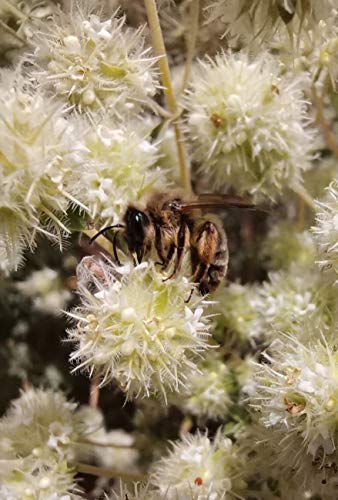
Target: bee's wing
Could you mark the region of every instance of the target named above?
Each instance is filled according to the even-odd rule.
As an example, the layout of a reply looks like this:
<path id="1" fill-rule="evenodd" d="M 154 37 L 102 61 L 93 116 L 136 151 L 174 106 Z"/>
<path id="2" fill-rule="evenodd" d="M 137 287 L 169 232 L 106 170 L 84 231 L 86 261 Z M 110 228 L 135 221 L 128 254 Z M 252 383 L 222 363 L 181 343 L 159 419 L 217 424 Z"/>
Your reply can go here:
<path id="1" fill-rule="evenodd" d="M 187 212 L 196 209 L 222 209 L 229 207 L 233 207 L 251 209 L 259 209 L 253 203 L 240 197 L 230 195 L 220 194 L 199 194 L 196 199 L 186 202 L 180 202 L 180 207 L 183 212 Z"/>

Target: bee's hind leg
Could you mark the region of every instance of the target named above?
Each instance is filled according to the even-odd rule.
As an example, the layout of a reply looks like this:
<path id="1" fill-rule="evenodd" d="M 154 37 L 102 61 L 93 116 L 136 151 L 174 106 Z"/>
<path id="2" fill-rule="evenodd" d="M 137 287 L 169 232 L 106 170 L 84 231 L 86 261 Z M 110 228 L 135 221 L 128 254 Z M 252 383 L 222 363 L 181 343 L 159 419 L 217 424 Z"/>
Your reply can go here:
<path id="1" fill-rule="evenodd" d="M 183 220 L 179 229 L 177 241 L 178 242 L 177 249 L 177 254 L 173 272 L 166 278 L 163 280 L 164 282 L 174 277 L 177 272 L 178 271 L 179 271 L 182 264 L 185 249 L 187 245 L 188 235 L 188 228 L 185 222 Z"/>

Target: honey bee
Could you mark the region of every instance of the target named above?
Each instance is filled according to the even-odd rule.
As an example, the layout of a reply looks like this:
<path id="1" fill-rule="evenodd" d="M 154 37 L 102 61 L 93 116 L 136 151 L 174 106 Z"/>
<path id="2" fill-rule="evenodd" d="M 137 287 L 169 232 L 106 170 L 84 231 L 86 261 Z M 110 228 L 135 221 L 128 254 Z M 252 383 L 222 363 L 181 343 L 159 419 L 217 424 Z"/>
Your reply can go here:
<path id="1" fill-rule="evenodd" d="M 116 229 L 113 240 L 113 250 L 116 261 L 120 264 L 117 252 L 118 237 L 122 235 L 135 262 L 139 263 L 155 249 L 160 264 L 165 271 L 174 258 L 173 272 L 164 280 L 172 279 L 180 269 L 187 249 L 190 249 L 190 257 L 192 272 L 192 281 L 197 284 L 198 289 L 203 296 L 216 290 L 226 275 L 229 257 L 227 238 L 220 218 L 213 214 L 202 215 L 204 211 L 228 207 L 253 208 L 252 204 L 238 197 L 225 195 L 202 194 L 191 200 L 186 200 L 177 193 L 165 193 L 159 192 L 153 194 L 148 200 L 144 208 L 135 204 L 131 204 L 127 207 L 121 223 L 101 229 L 90 241 L 92 242 L 99 236 L 109 230 Z"/>

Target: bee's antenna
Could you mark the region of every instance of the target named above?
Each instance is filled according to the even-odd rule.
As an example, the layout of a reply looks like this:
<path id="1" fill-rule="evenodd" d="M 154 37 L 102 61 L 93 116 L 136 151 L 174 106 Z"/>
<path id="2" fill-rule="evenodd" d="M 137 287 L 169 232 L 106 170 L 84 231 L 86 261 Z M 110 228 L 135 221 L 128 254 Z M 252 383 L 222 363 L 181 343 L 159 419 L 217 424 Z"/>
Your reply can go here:
<path id="1" fill-rule="evenodd" d="M 124 228 L 125 226 L 121 224 L 118 224 L 114 225 L 108 226 L 104 228 L 99 231 L 90 239 L 89 244 L 92 244 L 99 236 L 103 234 L 107 231 L 114 228 Z"/>

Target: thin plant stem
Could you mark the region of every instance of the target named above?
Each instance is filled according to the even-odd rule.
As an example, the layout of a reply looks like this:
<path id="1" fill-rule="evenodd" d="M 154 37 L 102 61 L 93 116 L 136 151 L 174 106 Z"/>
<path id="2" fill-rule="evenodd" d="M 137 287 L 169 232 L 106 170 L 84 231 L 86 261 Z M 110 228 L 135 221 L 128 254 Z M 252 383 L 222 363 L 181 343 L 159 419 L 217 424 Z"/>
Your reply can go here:
<path id="1" fill-rule="evenodd" d="M 127 481 L 142 481 L 146 480 L 147 475 L 139 473 L 134 473 L 126 472 L 115 469 L 103 467 L 96 466 L 82 463 L 77 463 L 75 467 L 78 472 L 102 477 L 111 478 L 121 478 Z"/>
<path id="2" fill-rule="evenodd" d="M 107 443 L 102 443 L 85 439 L 83 439 L 78 441 L 79 443 L 91 446 L 98 447 L 106 448 L 123 449 L 135 449 L 133 446 L 129 445 L 118 445 L 111 443 L 105 444 Z"/>
<path id="3" fill-rule="evenodd" d="M 183 140 L 183 136 L 180 125 L 179 114 L 179 110 L 172 86 L 169 65 L 160 24 L 155 0 L 144 0 L 147 14 L 148 22 L 152 37 L 153 43 L 153 48 L 155 53 L 158 58 L 159 69 L 168 107 L 173 117 L 173 125 L 175 134 L 180 172 L 181 179 L 184 190 L 187 194 L 191 194 L 191 187 L 190 174 Z"/>
<path id="4" fill-rule="evenodd" d="M 99 385 L 99 379 L 97 376 L 91 381 L 90 385 L 89 404 L 90 407 L 95 409 L 98 407 L 100 390 Z"/>
<path id="5" fill-rule="evenodd" d="M 199 26 L 200 4 L 200 0 L 193 0 L 191 6 L 189 16 L 191 20 L 191 29 L 189 30 L 187 42 L 187 48 L 186 61 L 182 83 L 181 88 L 179 94 L 183 93 L 187 85 L 190 78 L 192 64 L 195 54 Z"/>

